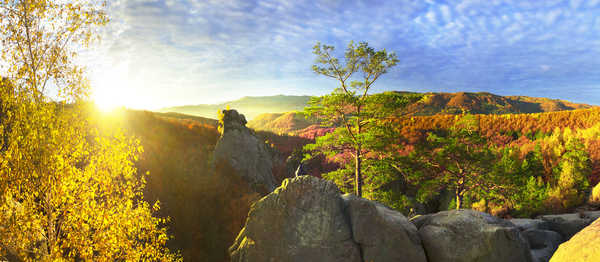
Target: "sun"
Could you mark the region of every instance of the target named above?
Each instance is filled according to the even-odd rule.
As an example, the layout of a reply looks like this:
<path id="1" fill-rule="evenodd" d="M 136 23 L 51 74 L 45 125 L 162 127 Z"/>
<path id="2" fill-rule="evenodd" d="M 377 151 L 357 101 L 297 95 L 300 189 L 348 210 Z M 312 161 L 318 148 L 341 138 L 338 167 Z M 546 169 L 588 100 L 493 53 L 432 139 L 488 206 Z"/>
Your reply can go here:
<path id="1" fill-rule="evenodd" d="M 114 87 L 116 83 L 109 84 L 105 83 L 100 83 L 92 90 L 92 99 L 99 110 L 104 112 L 108 112 L 112 111 L 117 108 L 124 106 L 122 103 L 118 89 Z"/>
<path id="2" fill-rule="evenodd" d="M 111 95 L 104 94 L 100 94 L 98 95 L 94 95 L 93 100 L 98 109 L 104 112 L 109 112 L 121 106 L 118 102 L 113 99 Z"/>
<path id="3" fill-rule="evenodd" d="M 108 112 L 120 107 L 126 106 L 128 98 L 126 89 L 129 85 L 129 80 L 127 74 L 127 66 L 122 64 L 120 65 L 113 65 L 110 67 L 103 67 L 104 70 L 95 71 L 92 78 L 92 92 L 91 97 L 98 109 L 104 112 Z"/>
<path id="4" fill-rule="evenodd" d="M 155 107 L 152 101 L 152 96 L 146 92 L 140 92 L 142 84 L 140 83 L 140 79 L 129 73 L 129 65 L 126 61 L 122 63 L 106 65 L 98 69 L 92 73 L 91 82 L 92 89 L 91 98 L 99 109 L 104 112 L 111 112 L 119 108 L 123 108 L 145 110 L 149 110 Z"/>

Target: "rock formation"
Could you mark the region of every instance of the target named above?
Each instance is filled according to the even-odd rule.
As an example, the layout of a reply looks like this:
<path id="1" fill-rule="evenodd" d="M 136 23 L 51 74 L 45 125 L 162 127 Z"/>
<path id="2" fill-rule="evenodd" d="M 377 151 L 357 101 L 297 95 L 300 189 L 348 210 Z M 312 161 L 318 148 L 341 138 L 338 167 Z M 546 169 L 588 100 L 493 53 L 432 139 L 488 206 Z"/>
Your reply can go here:
<path id="1" fill-rule="evenodd" d="M 522 231 L 522 235 L 528 240 L 531 250 L 531 254 L 534 262 L 548 262 L 562 241 L 562 237 L 559 233 L 549 230 L 533 229 Z"/>
<path id="2" fill-rule="evenodd" d="M 552 257 L 550 262 L 591 262 L 600 260 L 600 218 L 576 234 L 568 241 L 560 245 L 559 247 Z"/>
<path id="3" fill-rule="evenodd" d="M 247 122 L 244 115 L 240 114 L 235 110 L 222 110 L 223 117 L 219 124 L 222 132 L 221 136 L 215 148 L 213 160 L 216 166 L 223 165 L 227 165 L 233 169 L 238 175 L 245 179 L 256 192 L 266 195 L 275 189 L 276 183 L 272 173 L 273 164 L 271 154 L 264 141 L 261 141 L 254 133 L 254 132 L 245 126 Z"/>
<path id="4" fill-rule="evenodd" d="M 511 223 L 488 214 L 471 210 L 455 210 L 441 212 L 431 215 L 426 215 L 416 221 L 419 228 L 419 233 L 429 262 L 463 262 L 486 261 L 490 262 L 499 261 L 511 261 L 516 262 L 532 260 L 527 240 L 521 235 L 518 229 Z"/>
<path id="5" fill-rule="evenodd" d="M 550 258 L 557 248 L 558 248 L 559 244 L 563 242 L 562 237 L 559 233 L 550 230 L 550 222 L 540 219 L 528 219 L 524 218 L 522 219 L 511 219 L 510 222 L 517 226 L 521 233 L 528 241 L 531 249 L 531 254 L 534 262 L 548 262 Z"/>
<path id="6" fill-rule="evenodd" d="M 349 217 L 354 241 L 361 246 L 363 261 L 400 261 L 423 262 L 427 261 L 418 233 L 417 228 L 405 217 L 400 213 L 390 209 L 376 202 L 361 198 L 351 194 L 347 194 L 342 196 L 346 205 L 346 213 Z"/>
<path id="7" fill-rule="evenodd" d="M 546 215 L 538 217 L 542 220 L 547 222 L 550 230 L 557 232 L 563 237 L 563 241 L 567 241 L 574 235 L 593 222 L 592 218 L 583 213 L 582 214 L 576 213 L 571 214 Z"/>
<path id="8" fill-rule="evenodd" d="M 352 232 L 347 220 L 343 213 L 344 204 L 337 186 L 331 182 L 308 176 L 303 176 L 297 178 L 284 180 L 283 184 L 273 192 L 257 202 L 252 207 L 245 225 L 230 250 L 231 257 L 233 262 L 271 261 L 323 261 L 356 262 L 362 261 L 359 247 L 352 239 Z"/>
<path id="9" fill-rule="evenodd" d="M 249 213 L 246 223 L 229 251 L 233 262 L 274 261 L 332 261 L 381 262 L 386 261 L 443 262 L 547 262 L 555 254 L 552 261 L 595 261 L 591 260 L 554 260 L 563 255 L 559 251 L 574 253 L 579 249 L 586 251 L 575 257 L 590 258 L 591 254 L 600 254 L 600 243 L 592 237 L 600 239 L 600 220 L 576 235 L 568 242 L 558 247 L 570 233 L 588 222 L 591 218 L 600 217 L 600 212 L 583 212 L 579 214 L 548 215 L 535 219 L 518 219 L 504 220 L 475 210 L 453 210 L 418 216 L 409 221 L 401 214 L 381 204 L 349 194 L 341 195 L 339 189 L 331 182 L 308 175 L 284 180 L 281 186 L 254 204 Z M 590 247 L 582 247 L 590 242 Z"/>

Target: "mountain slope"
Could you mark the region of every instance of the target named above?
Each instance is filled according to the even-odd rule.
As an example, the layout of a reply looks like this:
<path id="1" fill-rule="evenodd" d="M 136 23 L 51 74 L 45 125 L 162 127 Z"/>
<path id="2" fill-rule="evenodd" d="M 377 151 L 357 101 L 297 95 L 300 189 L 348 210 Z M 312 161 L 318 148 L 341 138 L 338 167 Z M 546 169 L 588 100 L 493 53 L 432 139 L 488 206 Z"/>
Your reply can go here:
<path id="1" fill-rule="evenodd" d="M 227 173 L 231 171 L 211 167 L 211 160 L 213 151 L 219 137 L 215 120 L 178 114 L 169 114 L 131 110 L 119 110 L 107 115 L 98 113 L 98 117 L 102 117 L 102 125 L 115 126 L 123 130 L 126 134 L 134 136 L 140 141 L 143 151 L 136 166 L 140 175 L 149 171 L 144 197 L 151 205 L 160 199 L 159 214 L 163 217 L 169 217 L 167 224 L 170 233 L 174 238 L 169 240 L 168 244 L 170 249 L 181 252 L 184 261 L 213 261 L 222 262 L 229 261 L 228 249 L 242 227 L 251 203 L 258 199 L 257 195 L 248 190 L 248 185 L 236 176 Z"/>
<path id="2" fill-rule="evenodd" d="M 279 134 L 280 133 L 286 133 L 290 130 L 299 130 L 304 129 L 315 123 L 312 121 L 308 120 L 302 115 L 296 112 L 288 112 L 286 113 L 268 113 L 259 115 L 248 122 L 247 127 L 257 130 L 263 130 L 268 131 Z"/>
<path id="3" fill-rule="evenodd" d="M 591 105 L 573 103 L 568 101 L 555 99 L 520 96 L 501 96 L 484 92 L 475 93 L 461 92 L 456 93 L 424 93 L 422 100 L 408 107 L 406 111 L 410 115 L 458 114 L 462 113 L 483 114 L 531 113 L 537 113 L 590 108 Z"/>
<path id="4" fill-rule="evenodd" d="M 303 110 L 311 96 L 292 96 L 278 95 L 276 96 L 244 97 L 240 99 L 219 104 L 205 105 L 207 104 L 195 105 L 189 105 L 164 108 L 157 111 L 160 112 L 171 112 L 217 119 L 217 112 L 228 107 L 235 109 L 239 112 L 244 114 L 247 120 L 252 119 L 258 115 L 265 113 L 283 113 L 292 111 Z"/>
<path id="5" fill-rule="evenodd" d="M 458 92 L 459 93 L 421 93 L 422 97 L 421 100 L 407 107 L 403 113 L 412 116 L 423 116 L 467 113 L 478 114 L 506 114 L 529 113 L 538 113 L 571 110 L 592 108 L 593 106 L 585 104 L 579 104 L 557 99 L 541 98 L 522 96 L 501 96 L 489 93 L 482 92 L 478 93 Z M 276 133 L 302 133 L 301 130 L 317 122 L 307 120 L 302 116 L 294 112 L 282 113 L 274 114 L 270 112 L 265 114 L 259 115 L 249 121 L 248 126 L 256 130 L 270 131 Z M 420 93 L 402 92 L 388 92 L 391 93 L 414 94 Z M 240 112 L 245 113 L 241 109 Z"/>

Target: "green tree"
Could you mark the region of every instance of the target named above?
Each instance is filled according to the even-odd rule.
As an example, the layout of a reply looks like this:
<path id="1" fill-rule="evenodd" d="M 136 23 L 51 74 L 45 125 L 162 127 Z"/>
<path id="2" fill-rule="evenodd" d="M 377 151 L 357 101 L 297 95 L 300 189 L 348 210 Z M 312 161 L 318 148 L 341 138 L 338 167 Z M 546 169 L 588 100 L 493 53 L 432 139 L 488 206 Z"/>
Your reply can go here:
<path id="1" fill-rule="evenodd" d="M 334 89 L 331 94 L 312 98 L 309 103 L 310 107 L 306 108 L 307 113 L 320 119 L 326 124 L 338 127 L 333 133 L 317 138 L 316 143 L 306 148 L 310 150 L 319 149 L 330 154 L 350 154 L 354 160 L 354 174 L 355 194 L 362 197 L 362 189 L 363 179 L 362 175 L 364 154 L 366 150 L 365 146 L 372 137 L 368 132 L 378 112 L 373 106 L 369 107 L 370 96 L 369 92 L 376 80 L 386 73 L 388 69 L 396 65 L 399 61 L 394 53 L 388 53 L 385 49 L 377 51 L 365 42 L 357 44 L 350 42 L 345 52 L 343 64 L 333 55 L 334 47 L 318 43 L 313 47 L 313 52 L 317 57 L 316 63 L 313 67 L 313 72 L 337 80 L 341 86 Z"/>
<path id="2" fill-rule="evenodd" d="M 0 260 L 21 261 L 113 261 L 172 260 L 177 258 L 165 248 L 168 235 L 164 227 L 165 219 L 153 216 L 159 207 L 157 202 L 153 208 L 141 198 L 145 182 L 145 174 L 138 174 L 134 164 L 142 150 L 138 141 L 113 128 L 100 128 L 98 120 L 90 117 L 89 109 L 83 101 L 88 91 L 83 69 L 73 62 L 79 49 L 88 45 L 95 38 L 97 27 L 107 22 L 107 16 L 95 1 L 0 0 L 0 38 L 2 42 L 2 60 L 6 66 L 6 76 L 0 83 L 0 131 L 2 136 L 0 149 Z"/>
<path id="3" fill-rule="evenodd" d="M 565 146 L 565 151 L 560 158 L 558 166 L 554 169 L 555 179 L 554 187 L 551 192 L 551 196 L 560 201 L 562 208 L 567 208 L 575 206 L 584 201 L 586 195 L 586 191 L 589 187 L 588 177 L 591 172 L 590 162 L 588 154 L 585 150 L 585 146 L 579 139 L 570 137 L 572 138 L 567 139 Z"/>
<path id="4" fill-rule="evenodd" d="M 443 189 L 448 189 L 454 192 L 456 210 L 463 207 L 465 197 L 472 199 L 485 198 L 488 193 L 499 189 L 503 185 L 497 184 L 490 169 L 495 156 L 492 150 L 487 146 L 486 141 L 479 133 L 476 119 L 472 116 L 466 115 L 449 130 L 447 135 L 438 135 L 430 132 L 426 142 L 412 153 L 412 159 L 417 162 L 416 170 L 409 179 L 414 183 L 420 183 L 422 187 L 419 193 L 424 198 L 435 195 Z"/>

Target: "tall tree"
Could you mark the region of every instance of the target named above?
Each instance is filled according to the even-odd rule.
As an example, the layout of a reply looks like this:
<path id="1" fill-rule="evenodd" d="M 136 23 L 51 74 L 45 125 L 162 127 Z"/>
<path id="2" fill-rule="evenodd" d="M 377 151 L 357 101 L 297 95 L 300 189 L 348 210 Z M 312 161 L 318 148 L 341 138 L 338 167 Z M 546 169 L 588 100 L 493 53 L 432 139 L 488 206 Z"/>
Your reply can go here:
<path id="1" fill-rule="evenodd" d="M 44 0 L 0 0 L 0 38 L 2 45 L 2 60 L 6 77 L 0 83 L 0 131 L 2 135 L 0 150 L 0 260 L 21 261 L 110 261 L 171 260 L 177 258 L 166 249 L 167 234 L 164 219 L 153 216 L 158 206 L 152 207 L 141 198 L 146 176 L 138 174 L 134 164 L 142 150 L 135 139 L 125 136 L 118 130 L 110 128 L 99 128 L 96 119 L 91 118 L 83 101 L 88 91 L 83 69 L 74 62 L 78 50 L 88 45 L 97 35 L 96 30 L 108 20 L 99 1 L 73 0 L 56 1 Z"/>
<path id="2" fill-rule="evenodd" d="M 399 61 L 394 53 L 388 53 L 385 49 L 377 51 L 365 42 L 357 44 L 350 42 L 345 52 L 343 64 L 334 54 L 334 47 L 317 43 L 313 48 L 313 53 L 317 56 L 316 63 L 312 68 L 315 73 L 337 80 L 340 84 L 331 94 L 319 97 L 312 98 L 308 104 L 312 105 L 306 109 L 308 113 L 325 120 L 326 124 L 338 126 L 334 133 L 317 139 L 316 144 L 308 149 L 320 149 L 331 152 L 340 153 L 348 152 L 354 159 L 354 168 L 355 194 L 362 197 L 362 162 L 364 158 L 365 145 L 369 139 L 367 135 L 369 126 L 376 114 L 375 110 L 371 110 L 368 106 L 370 96 L 369 92 L 376 81 Z"/>
<path id="3" fill-rule="evenodd" d="M 497 183 L 490 171 L 492 162 L 495 156 L 486 143 L 485 139 L 479 133 L 478 123 L 472 115 L 466 115 L 449 130 L 447 135 L 437 135 L 430 132 L 426 143 L 412 153 L 417 162 L 420 169 L 412 175 L 411 180 L 422 183 L 421 194 L 432 195 L 436 194 L 445 188 L 454 192 L 456 210 L 463 207 L 465 197 L 479 197 L 483 198 L 485 193 L 495 191 L 502 185 Z"/>

